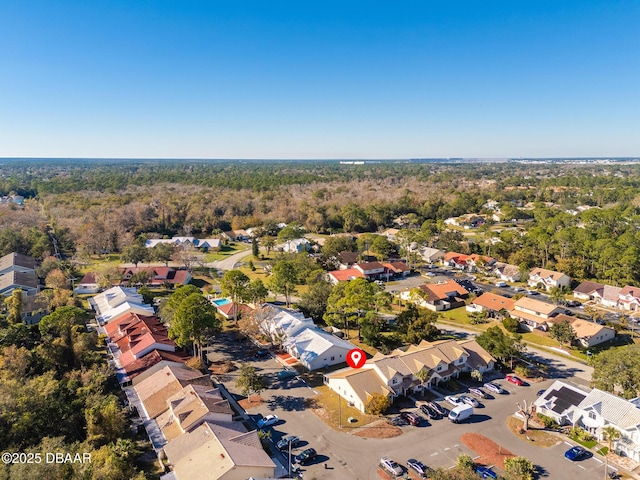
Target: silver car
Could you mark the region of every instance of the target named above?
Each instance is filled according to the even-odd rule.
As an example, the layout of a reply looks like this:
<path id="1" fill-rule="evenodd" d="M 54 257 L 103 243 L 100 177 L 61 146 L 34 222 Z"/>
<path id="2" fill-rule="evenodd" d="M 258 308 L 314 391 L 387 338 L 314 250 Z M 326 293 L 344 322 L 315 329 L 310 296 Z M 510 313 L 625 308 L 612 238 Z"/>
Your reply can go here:
<path id="1" fill-rule="evenodd" d="M 393 460 L 386 457 L 381 457 L 380 464 L 383 469 L 389 473 L 395 476 L 401 476 L 404 472 L 402 468 L 398 463 Z"/>

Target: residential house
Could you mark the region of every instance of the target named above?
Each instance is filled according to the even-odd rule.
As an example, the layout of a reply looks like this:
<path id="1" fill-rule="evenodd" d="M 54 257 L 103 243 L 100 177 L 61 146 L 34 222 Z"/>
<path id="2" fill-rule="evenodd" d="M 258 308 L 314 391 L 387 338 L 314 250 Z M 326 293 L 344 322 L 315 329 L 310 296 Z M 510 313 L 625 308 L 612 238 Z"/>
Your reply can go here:
<path id="1" fill-rule="evenodd" d="M 618 308 L 619 300 L 619 295 L 623 288 L 607 285 L 603 285 L 602 287 L 594 291 L 591 295 L 594 302 L 607 307 L 614 308 Z"/>
<path id="2" fill-rule="evenodd" d="M 496 262 L 492 268 L 492 274 L 497 277 L 501 280 L 507 282 L 515 282 L 520 281 L 521 277 L 520 270 L 518 266 L 504 263 L 500 262 Z"/>
<path id="3" fill-rule="evenodd" d="M 89 299 L 89 304 L 96 313 L 96 318 L 99 324 L 103 325 L 131 312 L 142 316 L 153 316 L 155 312 L 152 306 L 143 303 L 142 295 L 138 294 L 135 288 L 129 288 L 117 286 L 109 289 Z"/>
<path id="4" fill-rule="evenodd" d="M 22 304 L 20 310 L 21 320 L 28 325 L 34 325 L 40 322 L 42 318 L 50 313 L 48 300 L 43 295 L 34 295 L 22 295 Z"/>
<path id="5" fill-rule="evenodd" d="M 360 271 L 364 276 L 368 280 L 384 279 L 388 273 L 385 267 L 382 263 L 375 261 L 371 262 L 367 262 L 355 264 L 353 268 Z"/>
<path id="6" fill-rule="evenodd" d="M 435 248 L 427 247 L 423 247 L 418 252 L 424 261 L 431 263 L 434 263 L 444 258 L 445 254 L 443 251 Z"/>
<path id="7" fill-rule="evenodd" d="M 467 255 L 455 252 L 447 252 L 442 259 L 442 263 L 447 266 L 457 269 L 473 273 L 479 268 L 481 269 L 485 269 L 492 266 L 496 263 L 495 259 L 491 257 L 478 255 L 477 254 Z"/>
<path id="8" fill-rule="evenodd" d="M 189 384 L 175 394 L 167 399 L 168 409 L 156 419 L 157 423 L 162 431 L 165 438 L 169 442 L 181 435 L 193 430 L 205 422 L 224 423 L 232 422 L 233 412 L 227 400 L 223 398 L 219 390 L 205 385 L 195 385 Z"/>
<path id="9" fill-rule="evenodd" d="M 483 372 L 493 369 L 496 360 L 473 340 L 458 342 L 450 339 L 436 342 L 422 342 L 418 345 L 412 345 L 406 351 L 396 350 L 389 355 L 377 354 L 360 369 L 343 369 L 324 375 L 324 383 L 357 409 L 364 412 L 373 394 L 381 394 L 393 399 L 401 395 L 408 395 L 458 376 L 460 372 L 470 371 L 476 369 Z M 419 379 L 423 370 L 426 375 L 424 382 Z"/>
<path id="10" fill-rule="evenodd" d="M 572 425 L 577 422 L 581 414 L 578 407 L 587 396 L 589 392 L 582 389 L 559 380 L 557 380 L 549 387 L 535 400 L 534 405 L 537 413 L 544 415 L 553 419 L 560 425 Z"/>
<path id="11" fill-rule="evenodd" d="M 527 297 L 523 297 L 515 301 L 514 308 L 510 313 L 511 316 L 521 321 L 524 326 L 532 330 L 536 328 L 547 329 L 547 320 L 563 312 L 564 309 L 556 305 Z"/>
<path id="12" fill-rule="evenodd" d="M 353 268 L 347 268 L 349 269 L 329 271 L 326 275 L 326 279 L 334 285 L 342 281 L 348 281 L 352 280 L 356 278 L 365 278 L 365 276 L 360 269 Z"/>
<path id="13" fill-rule="evenodd" d="M 161 286 L 166 284 L 174 286 L 179 285 L 185 285 L 191 282 L 192 276 L 187 270 L 180 269 L 176 269 L 169 267 L 131 267 L 122 269 L 122 283 L 127 284 L 137 273 L 146 272 L 149 276 L 149 281 L 145 284 L 153 286 Z"/>
<path id="14" fill-rule="evenodd" d="M 571 325 L 576 333 L 576 341 L 580 343 L 583 347 L 588 348 L 611 340 L 615 338 L 616 333 L 614 329 L 597 323 L 587 321 L 580 319 L 569 317 L 572 318 Z"/>
<path id="15" fill-rule="evenodd" d="M 40 291 L 40 283 L 37 277 L 34 273 L 25 273 L 18 271 L 10 271 L 0 276 L 0 295 L 7 296 L 11 295 L 14 290 L 21 289 L 23 295 L 34 295 Z"/>
<path id="16" fill-rule="evenodd" d="M 36 262 L 34 258 L 29 256 L 14 252 L 6 255 L 0 258 L 0 275 L 3 275 L 12 272 L 28 273 L 35 274 Z"/>
<path id="17" fill-rule="evenodd" d="M 283 244 L 282 251 L 289 253 L 300 253 L 311 250 L 311 244 L 309 240 L 305 238 L 299 238 L 288 241 Z"/>
<path id="18" fill-rule="evenodd" d="M 141 402 L 144 412 L 140 412 L 143 418 L 154 419 L 170 408 L 167 400 L 183 389 L 186 385 L 202 385 L 211 388 L 212 384 L 209 376 L 183 366 L 166 366 L 136 384 L 134 388 Z"/>
<path id="19" fill-rule="evenodd" d="M 222 237 L 230 241 L 245 241 L 250 239 L 251 237 L 250 233 L 242 229 L 227 231 L 222 233 Z"/>
<path id="20" fill-rule="evenodd" d="M 593 295 L 599 290 L 604 289 L 604 284 L 588 281 L 582 281 L 573 291 L 574 297 L 583 300 L 588 301 L 593 300 Z"/>
<path id="21" fill-rule="evenodd" d="M 571 282 L 570 277 L 562 273 L 541 268 L 533 268 L 529 273 L 529 277 L 527 282 L 529 286 L 535 288 L 541 285 L 548 291 L 555 287 L 569 287 Z"/>
<path id="22" fill-rule="evenodd" d="M 135 315 L 135 318 L 128 322 L 122 322 L 118 325 L 118 329 L 114 330 L 112 334 L 108 334 L 111 342 L 117 345 L 120 352 L 118 359 L 121 364 L 125 365 L 129 364 L 135 360 L 143 357 L 154 350 L 176 352 L 177 346 L 174 341 L 168 337 L 168 330 L 166 326 L 155 317 L 142 317 Z"/>
<path id="23" fill-rule="evenodd" d="M 410 273 L 411 269 L 406 263 L 398 261 L 393 262 L 381 262 L 385 269 L 385 272 L 393 277 L 406 277 Z"/>
<path id="24" fill-rule="evenodd" d="M 129 364 L 121 364 L 122 372 L 116 372 L 119 383 L 124 386 L 127 386 L 143 380 L 157 371 L 167 366 L 184 367 L 185 363 L 191 358 L 188 354 L 183 351 L 168 351 L 155 349 L 142 357 L 134 359 Z"/>
<path id="25" fill-rule="evenodd" d="M 381 232 L 380 235 L 384 236 L 391 242 L 395 242 L 396 240 L 396 236 L 400 231 L 400 229 L 394 228 L 387 228 L 387 229 Z"/>
<path id="26" fill-rule="evenodd" d="M 435 311 L 440 311 L 460 307 L 465 305 L 465 299 L 468 298 L 469 292 L 462 286 L 453 280 L 445 281 L 447 282 L 420 285 L 417 289 L 408 289 L 400 292 L 400 299 L 407 301 L 411 301 L 422 307 Z"/>
<path id="27" fill-rule="evenodd" d="M 496 294 L 485 292 L 466 306 L 466 311 L 473 313 L 478 313 L 486 311 L 490 319 L 491 318 L 495 318 L 499 319 L 503 318 L 503 311 L 509 312 L 515 308 L 515 301 L 509 298 Z"/>
<path id="28" fill-rule="evenodd" d="M 239 422 L 212 423 L 206 421 L 192 431 L 182 434 L 165 445 L 164 450 L 168 462 L 172 468 L 172 478 L 179 480 L 245 480 L 249 478 L 276 478 L 276 466 L 263 449 L 256 431 L 247 432 Z"/>
<path id="29" fill-rule="evenodd" d="M 229 302 L 221 305 L 215 304 L 217 310 L 219 314 L 228 320 L 233 319 L 238 319 L 244 314 L 253 312 L 253 309 L 249 305 L 243 304 L 239 304 L 235 302 Z"/>
<path id="30" fill-rule="evenodd" d="M 603 429 L 609 425 L 620 431 L 621 437 L 613 442 L 616 453 L 630 458 L 636 462 L 640 462 L 640 400 L 636 398 L 632 400 L 626 400 L 610 393 L 594 388 L 582 401 L 577 407 L 581 414 L 576 423 L 601 441 L 605 441 Z"/>
<path id="31" fill-rule="evenodd" d="M 221 246 L 221 240 L 216 238 L 200 239 L 189 236 L 179 236 L 168 239 L 148 239 L 145 243 L 145 247 L 149 248 L 153 248 L 157 245 L 163 243 L 172 244 L 176 246 L 182 246 L 199 248 L 204 251 L 219 250 Z"/>
<path id="32" fill-rule="evenodd" d="M 269 305 L 264 305 L 257 314 L 261 331 L 272 339 L 274 343 L 280 344 L 282 348 L 309 370 L 314 370 L 346 362 L 346 354 L 356 346 L 320 329 L 316 326 L 312 319 L 304 317 L 303 313 Z"/>
<path id="33" fill-rule="evenodd" d="M 79 283 L 76 284 L 74 291 L 77 294 L 94 294 L 99 292 L 101 287 L 97 281 L 93 272 L 87 272 L 82 278 Z"/>
<path id="34" fill-rule="evenodd" d="M 625 286 L 619 293 L 619 304 L 622 309 L 630 311 L 636 311 L 640 310 L 640 287 L 629 286 Z"/>
<path id="35" fill-rule="evenodd" d="M 337 259 L 339 263 L 339 270 L 345 270 L 351 267 L 358 262 L 359 252 L 343 251 L 338 254 Z"/>
<path id="36" fill-rule="evenodd" d="M 298 331 L 297 333 L 284 339 L 282 343 L 283 349 L 296 359 L 306 368 L 311 371 L 346 362 L 348 352 L 356 347 L 351 343 L 327 332 L 317 327 L 309 327 Z"/>

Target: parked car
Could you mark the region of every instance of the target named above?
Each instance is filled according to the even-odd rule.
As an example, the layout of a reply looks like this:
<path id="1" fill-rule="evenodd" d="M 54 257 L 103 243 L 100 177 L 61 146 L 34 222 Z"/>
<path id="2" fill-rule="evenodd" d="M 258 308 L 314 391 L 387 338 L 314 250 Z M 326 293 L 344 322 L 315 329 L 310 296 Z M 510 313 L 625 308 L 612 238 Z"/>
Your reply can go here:
<path id="1" fill-rule="evenodd" d="M 279 422 L 279 419 L 277 415 L 267 415 L 267 416 L 260 419 L 257 423 L 258 428 L 261 428 L 274 425 Z"/>
<path id="2" fill-rule="evenodd" d="M 403 412 L 399 415 L 404 419 L 407 420 L 410 424 L 416 426 L 420 425 L 421 421 L 419 416 L 413 413 L 407 412 Z"/>
<path id="3" fill-rule="evenodd" d="M 397 416 L 390 420 L 390 423 L 395 426 L 404 426 L 408 425 L 408 420 L 407 420 L 401 416 Z"/>
<path id="4" fill-rule="evenodd" d="M 458 397 L 452 395 L 448 396 L 445 396 L 444 400 L 450 404 L 454 406 L 457 406 L 463 403 L 461 401 Z"/>
<path id="5" fill-rule="evenodd" d="M 514 292 L 519 292 L 524 291 L 524 288 L 518 286 L 514 286 L 513 289 Z"/>
<path id="6" fill-rule="evenodd" d="M 433 407 L 428 404 L 424 404 L 420 406 L 421 411 L 429 418 L 432 419 L 437 419 L 441 416 Z"/>
<path id="7" fill-rule="evenodd" d="M 414 459 L 410 459 L 408 460 L 407 461 L 407 466 L 412 469 L 421 477 L 426 477 L 430 471 L 429 467 L 428 467 L 418 460 Z"/>
<path id="8" fill-rule="evenodd" d="M 509 285 L 505 282 L 503 281 L 497 281 L 495 284 L 496 287 L 503 288 L 508 286 Z"/>
<path id="9" fill-rule="evenodd" d="M 493 393 L 500 394 L 502 394 L 506 392 L 502 387 L 495 383 L 489 382 L 484 384 L 484 388 L 489 391 Z"/>
<path id="10" fill-rule="evenodd" d="M 299 437 L 298 437 L 294 435 L 288 435 L 284 437 L 279 441 L 278 441 L 276 445 L 279 450 L 285 450 L 289 448 L 289 444 L 291 447 L 295 447 L 300 441 Z"/>
<path id="11" fill-rule="evenodd" d="M 514 384 L 518 386 L 522 386 L 524 383 L 524 381 L 518 377 L 514 375 L 507 375 L 506 378 L 507 381 Z"/>
<path id="12" fill-rule="evenodd" d="M 543 395 L 546 391 L 546 389 L 542 389 L 538 391 L 536 395 L 539 397 Z"/>
<path id="13" fill-rule="evenodd" d="M 258 350 L 254 355 L 255 358 L 264 358 L 268 356 L 269 356 L 269 352 L 266 350 Z"/>
<path id="14" fill-rule="evenodd" d="M 574 300 L 570 300 L 566 302 L 566 306 L 571 307 L 573 308 L 582 306 L 582 303 L 578 301 Z"/>
<path id="15" fill-rule="evenodd" d="M 317 455 L 317 454 L 316 450 L 312 448 L 308 448 L 296 456 L 294 458 L 294 463 L 296 463 L 302 465 L 314 459 Z"/>
<path id="16" fill-rule="evenodd" d="M 526 294 L 533 296 L 539 295 L 539 292 L 538 292 L 534 290 L 527 290 Z"/>
<path id="17" fill-rule="evenodd" d="M 473 407 L 479 407 L 479 402 L 475 399 L 471 397 L 464 395 L 462 395 L 458 397 L 459 400 L 465 404 L 469 405 Z"/>
<path id="18" fill-rule="evenodd" d="M 579 446 L 575 446 L 565 452 L 564 457 L 572 461 L 577 461 L 582 459 L 586 457 L 588 453 L 585 448 Z"/>
<path id="19" fill-rule="evenodd" d="M 479 388 L 473 388 L 473 387 L 468 389 L 469 393 L 476 396 L 477 397 L 483 399 L 487 397 L 484 391 Z"/>
<path id="20" fill-rule="evenodd" d="M 435 277 L 436 275 L 436 273 L 432 272 L 426 272 L 425 275 L 429 277 Z"/>
<path id="21" fill-rule="evenodd" d="M 427 405 L 434 409 L 439 415 L 444 416 L 448 414 L 448 410 L 438 404 L 439 403 L 433 402 L 429 402 Z"/>
<path id="22" fill-rule="evenodd" d="M 475 468 L 476 472 L 481 478 L 486 479 L 497 479 L 498 477 L 496 473 L 489 467 L 481 466 L 476 466 Z"/>
<path id="23" fill-rule="evenodd" d="M 280 380 L 285 380 L 296 376 L 297 374 L 296 372 L 289 370 L 284 369 L 277 372 L 276 377 Z"/>
<path id="24" fill-rule="evenodd" d="M 382 457 L 380 461 L 380 466 L 386 471 L 391 474 L 395 476 L 401 476 L 404 472 L 402 468 L 398 463 L 393 460 L 386 457 Z"/>

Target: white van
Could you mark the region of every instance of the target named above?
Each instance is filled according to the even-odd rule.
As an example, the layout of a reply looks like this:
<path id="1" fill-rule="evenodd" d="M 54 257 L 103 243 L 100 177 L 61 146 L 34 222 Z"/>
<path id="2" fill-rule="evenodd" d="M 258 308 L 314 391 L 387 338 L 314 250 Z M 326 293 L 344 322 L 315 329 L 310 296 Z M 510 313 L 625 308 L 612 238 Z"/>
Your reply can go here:
<path id="1" fill-rule="evenodd" d="M 497 287 L 506 287 L 509 285 L 505 282 L 503 281 L 499 281 L 495 283 L 496 288 Z"/>
<path id="2" fill-rule="evenodd" d="M 448 417 L 449 420 L 454 423 L 459 423 L 465 420 L 473 415 L 473 406 L 464 404 L 463 405 L 459 405 L 452 409 L 449 414 Z"/>

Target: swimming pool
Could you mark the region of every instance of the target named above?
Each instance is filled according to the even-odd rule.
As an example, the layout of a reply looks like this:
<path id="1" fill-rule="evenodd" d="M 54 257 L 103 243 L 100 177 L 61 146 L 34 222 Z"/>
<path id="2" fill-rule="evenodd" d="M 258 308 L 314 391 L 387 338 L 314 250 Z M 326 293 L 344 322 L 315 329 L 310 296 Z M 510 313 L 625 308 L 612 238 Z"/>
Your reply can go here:
<path id="1" fill-rule="evenodd" d="M 223 298 L 219 299 L 215 299 L 211 302 L 217 306 L 221 306 L 230 303 L 230 300 L 226 298 Z"/>

